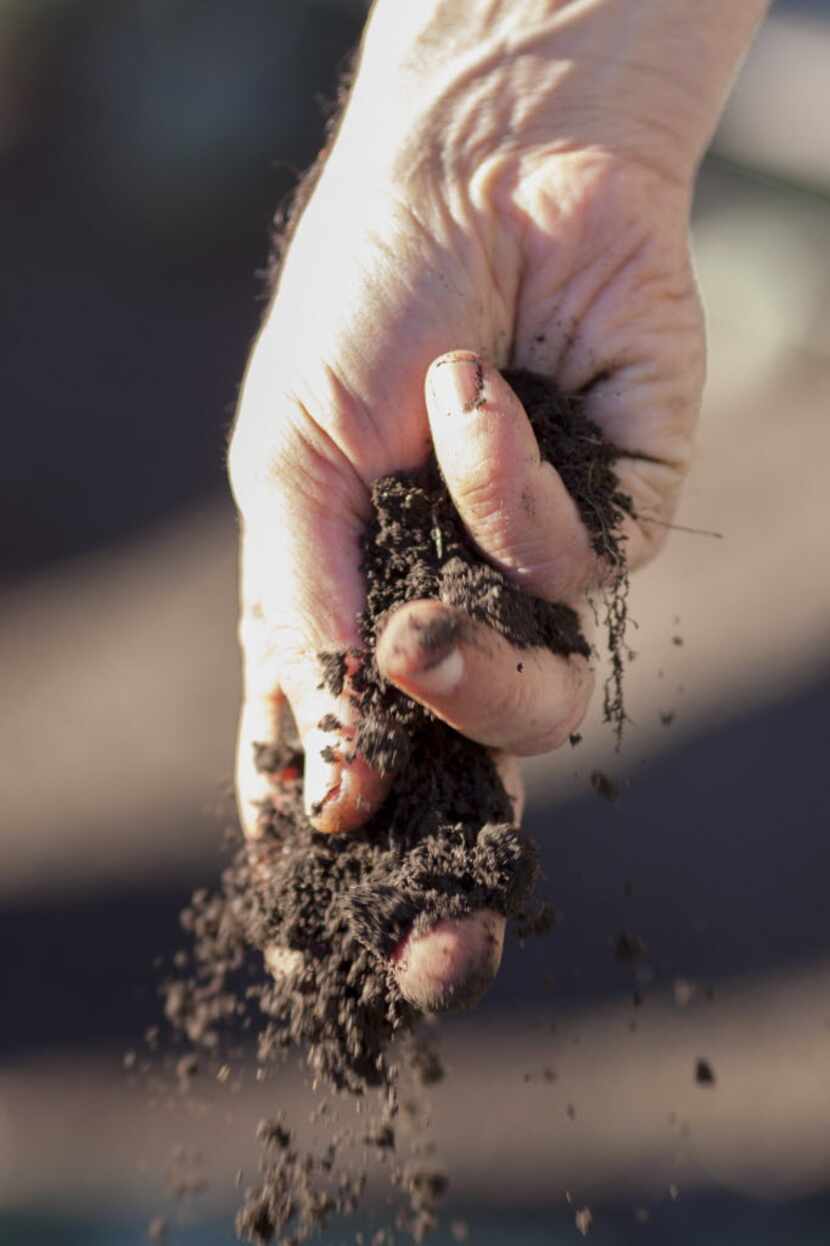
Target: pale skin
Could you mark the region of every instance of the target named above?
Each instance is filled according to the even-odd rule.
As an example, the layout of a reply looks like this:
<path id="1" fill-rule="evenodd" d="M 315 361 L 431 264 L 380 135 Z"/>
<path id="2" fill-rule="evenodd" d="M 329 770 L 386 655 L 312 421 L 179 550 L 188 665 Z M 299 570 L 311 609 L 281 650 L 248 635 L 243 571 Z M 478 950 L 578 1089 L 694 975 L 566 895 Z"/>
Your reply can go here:
<path id="1" fill-rule="evenodd" d="M 246 835 L 257 837 L 259 811 L 272 781 L 254 767 L 254 744 L 277 740 L 284 707 L 290 704 L 306 749 L 305 803 L 319 831 L 348 834 L 378 806 L 389 786 L 361 757 L 346 761 L 357 708 L 322 689 L 318 654 L 358 646 L 357 619 L 363 600 L 358 551 L 373 479 L 419 466 L 434 447 L 457 509 L 483 555 L 532 593 L 585 611 L 586 593 L 603 578 L 573 503 L 552 465 L 542 463 L 525 412 L 497 370 L 519 366 L 547 374 L 565 390 L 584 392 L 587 412 L 622 452 L 617 471 L 634 504 L 624 547 L 631 570 L 653 557 L 663 544 L 689 464 L 705 371 L 703 320 L 688 252 L 688 219 L 695 174 L 739 63 L 766 8 L 766 0 L 378 0 L 370 15 L 353 91 L 319 179 L 294 233 L 274 298 L 249 361 L 230 453 L 231 480 L 242 519 L 242 644 L 245 682 L 237 765 L 238 804 Z M 556 749 L 577 728 L 590 700 L 594 676 L 584 658 L 516 650 L 481 625 L 467 626 L 439 666 L 421 650 L 410 620 L 448 612 L 439 602 L 404 605 L 390 620 L 376 650 L 384 675 L 461 732 L 492 749 L 520 818 L 523 798 L 517 758 Z M 399 947 L 393 965 L 403 992 L 426 1010 L 450 1002 L 470 978 L 483 981 L 498 970 L 504 919 L 487 912 L 436 929 Z M 319 756 L 334 739 L 317 725 L 330 712 L 344 725 L 335 763 Z M 290 972 L 291 957 L 274 948 L 267 958 L 274 972 Z"/>

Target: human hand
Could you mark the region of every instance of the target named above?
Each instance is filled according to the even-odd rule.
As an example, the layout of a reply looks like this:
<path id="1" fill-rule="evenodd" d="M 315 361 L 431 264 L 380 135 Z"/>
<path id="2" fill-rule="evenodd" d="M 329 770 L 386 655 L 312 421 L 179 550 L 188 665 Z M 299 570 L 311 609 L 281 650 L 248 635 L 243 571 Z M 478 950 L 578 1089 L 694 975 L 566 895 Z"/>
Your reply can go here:
<path id="1" fill-rule="evenodd" d="M 602 573 L 572 501 L 552 465 L 542 463 L 528 421 L 497 369 L 509 365 L 549 374 L 564 390 L 584 393 L 587 412 L 622 453 L 616 471 L 634 509 L 624 535 L 628 565 L 637 567 L 661 546 L 688 463 L 705 366 L 702 322 L 686 244 L 693 173 L 723 93 L 723 18 L 717 55 L 696 68 L 700 99 L 690 95 L 686 48 L 677 49 L 649 3 L 621 23 L 618 4 L 528 4 L 519 30 L 514 5 L 435 2 L 403 21 L 401 6 L 376 5 L 352 97 L 334 144 L 291 242 L 274 300 L 250 360 L 231 449 L 231 476 L 243 523 L 241 635 L 246 677 L 237 766 L 240 811 L 247 835 L 258 835 L 258 811 L 273 782 L 254 765 L 254 744 L 276 741 L 289 703 L 306 749 L 305 806 L 318 830 L 353 830 L 382 801 L 388 785 L 361 757 L 345 762 L 357 712 L 346 690 L 337 698 L 322 685 L 318 654 L 356 647 L 362 596 L 359 549 L 373 479 L 420 466 L 433 446 L 456 506 L 483 555 L 538 597 L 579 605 Z M 524 675 L 508 643 L 476 624 L 437 666 L 409 622 L 448 612 L 439 602 L 413 602 L 395 612 L 377 646 L 382 674 L 466 735 L 497 751 L 507 790 L 522 804 L 516 756 L 544 752 L 566 740 L 586 709 L 592 680 L 584 658 L 523 651 Z M 443 925 L 400 949 L 398 977 L 405 994 L 426 1006 L 451 979 L 497 966 L 504 924 L 489 914 Z M 318 725 L 330 713 L 342 724 L 342 747 L 328 763 L 320 751 L 333 740 Z"/>

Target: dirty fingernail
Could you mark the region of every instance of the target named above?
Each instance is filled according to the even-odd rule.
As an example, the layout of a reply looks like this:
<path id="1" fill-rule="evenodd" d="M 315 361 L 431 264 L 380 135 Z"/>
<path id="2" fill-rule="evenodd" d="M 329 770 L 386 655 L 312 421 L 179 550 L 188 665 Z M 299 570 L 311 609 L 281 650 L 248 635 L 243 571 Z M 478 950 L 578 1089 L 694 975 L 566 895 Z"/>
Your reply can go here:
<path id="1" fill-rule="evenodd" d="M 382 639 L 379 651 L 380 665 L 386 675 L 394 681 L 407 683 L 415 690 L 428 694 L 447 695 L 460 685 L 464 672 L 464 658 L 458 643 L 460 629 L 455 619 L 439 610 L 433 613 L 403 616 L 391 621 Z"/>
<path id="2" fill-rule="evenodd" d="M 448 415 L 469 414 L 484 405 L 483 388 L 483 370 L 480 358 L 471 352 L 459 352 L 436 362 L 429 371 L 429 385 L 432 395 L 442 412 Z"/>

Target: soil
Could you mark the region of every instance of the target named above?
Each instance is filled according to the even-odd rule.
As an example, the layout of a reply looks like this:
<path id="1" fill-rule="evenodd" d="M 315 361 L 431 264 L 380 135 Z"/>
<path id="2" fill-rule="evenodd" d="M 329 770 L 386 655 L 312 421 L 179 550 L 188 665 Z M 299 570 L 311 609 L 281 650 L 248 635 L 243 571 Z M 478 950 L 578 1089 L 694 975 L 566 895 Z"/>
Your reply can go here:
<path id="1" fill-rule="evenodd" d="M 324 683 L 338 696 L 345 690 L 360 704 L 361 720 L 356 746 L 380 771 L 394 775 L 391 794 L 362 829 L 345 837 L 315 834 L 302 809 L 303 754 L 289 730 L 278 746 L 257 746 L 256 763 L 273 778 L 274 798 L 261 812 L 259 841 L 239 845 L 218 894 L 197 893 L 182 920 L 193 936 L 190 972 L 166 984 L 166 1016 L 194 1045 L 216 1052 L 224 1023 L 258 1005 L 258 1057 L 263 1066 L 297 1048 L 304 1050 L 315 1084 L 361 1098 L 378 1089 L 379 1118 L 361 1132 L 377 1152 L 395 1153 L 392 1176 L 407 1196 L 397 1225 L 420 1241 L 433 1224 L 448 1178 L 423 1158 L 399 1162 L 395 1152 L 400 1080 L 405 1074 L 429 1085 L 442 1077 L 441 1063 L 393 978 L 389 956 L 406 932 L 488 907 L 513 920 L 520 937 L 551 928 L 552 910 L 532 898 L 539 871 L 534 844 L 513 825 L 512 805 L 486 749 L 462 737 L 383 680 L 374 658 L 375 643 L 389 611 L 414 598 L 436 598 L 491 626 L 521 650 L 543 645 L 559 655 L 591 653 L 573 609 L 526 595 L 479 557 L 450 499 L 434 457 L 414 476 L 388 476 L 375 483 L 363 554 L 368 599 L 359 623 L 364 652 L 320 655 Z M 619 735 L 625 718 L 622 685 L 627 582 L 619 526 L 632 504 L 619 490 L 614 469 L 616 453 L 584 414 L 580 397 L 562 395 L 546 380 L 527 372 L 505 373 L 525 406 L 544 457 L 555 465 L 575 501 L 608 576 L 603 596 L 612 667 L 605 700 L 606 716 Z M 261 1124 L 261 1181 L 248 1190 L 236 1224 L 241 1239 L 258 1245 L 304 1242 L 334 1214 L 354 1211 L 366 1177 L 341 1164 L 334 1143 L 320 1156 L 303 1152 L 285 1121 Z M 297 969 L 264 983 L 245 980 L 250 948 L 286 948 L 297 954 Z M 337 721 L 330 715 L 320 725 L 337 744 Z M 180 1063 L 179 1080 L 187 1084 L 197 1066 Z M 440 646 L 446 640 L 444 626 L 424 641 Z"/>
<path id="2" fill-rule="evenodd" d="M 713 1068 L 710 1062 L 704 1058 L 698 1058 L 695 1067 L 695 1081 L 698 1086 L 713 1086 L 716 1082 L 716 1076 Z"/>

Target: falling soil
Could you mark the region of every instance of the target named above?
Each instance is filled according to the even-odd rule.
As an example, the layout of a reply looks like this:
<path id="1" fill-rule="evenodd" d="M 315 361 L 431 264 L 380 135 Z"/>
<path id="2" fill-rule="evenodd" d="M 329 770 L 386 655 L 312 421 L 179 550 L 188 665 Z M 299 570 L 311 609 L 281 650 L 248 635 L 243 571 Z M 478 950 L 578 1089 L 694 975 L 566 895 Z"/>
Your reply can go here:
<path id="1" fill-rule="evenodd" d="M 320 655 L 323 682 L 334 694 L 350 694 L 361 711 L 356 747 L 381 772 L 393 775 L 391 794 L 363 828 L 346 836 L 315 834 L 302 808 L 303 756 L 288 724 L 278 745 L 257 746 L 256 764 L 272 778 L 273 798 L 261 809 L 258 840 L 238 846 L 218 894 L 197 893 L 182 920 L 194 937 L 189 974 L 166 984 L 167 1019 L 195 1046 L 217 1051 L 225 1023 L 256 1007 L 259 1061 L 263 1065 L 301 1049 L 316 1085 L 361 1098 L 376 1087 L 380 1111 L 361 1139 L 378 1153 L 393 1154 L 392 1179 L 406 1195 L 397 1226 L 419 1241 L 434 1224 L 436 1208 L 448 1185 L 446 1176 L 423 1158 L 397 1159 L 395 1123 L 402 1110 L 398 1089 L 403 1076 L 430 1084 L 442 1077 L 440 1062 L 392 973 L 390 955 L 407 933 L 484 908 L 503 914 L 522 936 L 550 928 L 551 910 L 532 896 L 540 872 L 533 843 L 513 823 L 512 805 L 487 750 L 461 736 L 384 680 L 375 661 L 375 645 L 389 611 L 416 598 L 435 598 L 496 630 L 520 650 L 542 646 L 560 655 L 591 654 L 573 609 L 525 594 L 480 557 L 460 521 L 434 457 L 417 473 L 377 480 L 362 552 L 367 595 L 360 623 L 363 651 Z M 526 408 L 544 458 L 555 466 L 576 503 L 607 577 L 603 595 L 611 661 L 604 711 L 619 735 L 624 721 L 622 682 L 627 581 L 619 528 L 632 503 L 618 489 L 614 450 L 583 412 L 581 398 L 562 395 L 546 380 L 528 372 L 505 373 Z M 261 1122 L 261 1180 L 247 1191 L 236 1225 L 241 1239 L 258 1245 L 304 1242 L 335 1213 L 352 1213 L 361 1199 L 366 1173 L 351 1170 L 333 1142 L 321 1155 L 304 1152 L 286 1121 Z M 266 983 L 246 981 L 251 949 L 288 948 L 292 966 Z M 444 625 L 422 633 L 421 644 L 438 648 L 451 639 Z M 341 748 L 338 721 L 330 715 L 320 725 Z M 461 1006 L 471 1000 L 448 996 L 439 1006 Z M 180 1063 L 180 1081 L 191 1079 L 193 1066 Z"/>
<path id="2" fill-rule="evenodd" d="M 698 1058 L 695 1065 L 695 1081 L 698 1086 L 713 1086 L 716 1082 L 716 1076 L 713 1068 L 710 1062 L 704 1058 Z"/>

